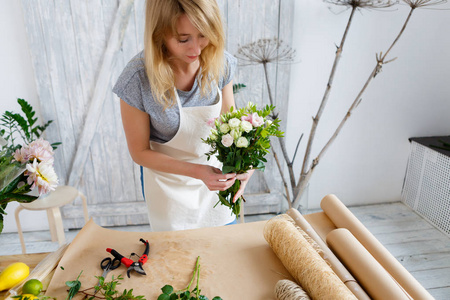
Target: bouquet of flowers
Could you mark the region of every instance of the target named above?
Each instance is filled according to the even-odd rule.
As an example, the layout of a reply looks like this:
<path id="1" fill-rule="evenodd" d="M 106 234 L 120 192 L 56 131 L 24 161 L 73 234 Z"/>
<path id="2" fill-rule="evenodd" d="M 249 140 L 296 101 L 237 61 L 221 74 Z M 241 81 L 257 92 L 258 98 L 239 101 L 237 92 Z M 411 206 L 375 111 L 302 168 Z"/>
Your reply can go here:
<path id="1" fill-rule="evenodd" d="M 22 115 L 6 111 L 0 119 L 0 144 L 1 148 L 0 155 L 0 233 L 2 232 L 3 226 L 3 217 L 7 204 L 12 201 L 24 203 L 32 202 L 39 197 L 27 194 L 37 187 L 40 195 L 45 194 L 54 189 L 58 183 L 58 179 L 53 167 L 53 151 L 60 143 L 51 144 L 47 141 L 39 137 L 49 125 L 52 121 L 47 122 L 44 126 L 36 125 L 37 118 L 34 118 L 35 113 L 30 105 L 24 99 L 17 99 L 25 115 L 25 119 Z M 23 146 L 15 142 L 18 135 L 26 144 Z"/>
<path id="2" fill-rule="evenodd" d="M 269 153 L 270 143 L 270 136 L 283 137 L 283 132 L 279 131 L 279 119 L 271 120 L 268 117 L 275 107 L 268 104 L 263 110 L 258 110 L 255 104 L 249 102 L 246 107 L 234 111 L 232 106 L 230 112 L 222 114 L 220 117 L 208 121 L 208 125 L 212 127 L 210 137 L 202 140 L 213 148 L 206 154 L 209 160 L 211 156 L 216 155 L 217 159 L 223 163 L 222 174 L 235 173 L 239 174 L 244 173 L 251 169 L 255 169 L 264 170 L 266 160 L 264 156 Z M 218 194 L 220 203 L 230 208 L 233 214 L 239 217 L 241 206 L 242 196 L 234 203 L 233 198 L 240 187 L 240 181 L 236 180 L 232 187 L 225 191 L 220 191 Z"/>

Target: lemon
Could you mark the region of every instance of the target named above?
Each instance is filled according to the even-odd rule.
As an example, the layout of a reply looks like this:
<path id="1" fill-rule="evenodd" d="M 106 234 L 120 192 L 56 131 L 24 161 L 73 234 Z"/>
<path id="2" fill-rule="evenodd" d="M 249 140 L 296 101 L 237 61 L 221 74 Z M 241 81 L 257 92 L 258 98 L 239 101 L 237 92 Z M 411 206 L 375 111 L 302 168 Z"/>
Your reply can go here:
<path id="1" fill-rule="evenodd" d="M 40 294 L 41 290 L 43 289 L 43 285 L 42 282 L 37 279 L 30 279 L 23 285 L 22 289 L 22 293 L 27 294 L 31 294 L 36 296 Z"/>
<path id="2" fill-rule="evenodd" d="M 0 274 L 0 291 L 6 290 L 11 288 L 25 279 L 29 274 L 29 268 L 26 264 L 21 262 L 16 262 L 18 263 L 13 263 L 6 267 Z"/>

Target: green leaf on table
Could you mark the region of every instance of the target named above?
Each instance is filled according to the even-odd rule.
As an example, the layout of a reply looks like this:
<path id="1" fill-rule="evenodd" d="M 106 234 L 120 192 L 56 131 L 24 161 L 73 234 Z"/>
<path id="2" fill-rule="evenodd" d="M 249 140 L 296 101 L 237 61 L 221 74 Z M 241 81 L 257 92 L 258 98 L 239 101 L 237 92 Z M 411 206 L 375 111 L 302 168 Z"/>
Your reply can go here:
<path id="1" fill-rule="evenodd" d="M 81 282 L 79 281 L 79 277 L 80 277 L 83 271 L 81 271 L 76 280 L 70 281 L 66 281 L 65 284 L 69 287 L 70 287 L 66 300 L 71 300 L 78 292 L 81 286 Z"/>
<path id="2" fill-rule="evenodd" d="M 162 294 L 156 299 L 159 300 L 169 300 L 172 298 L 167 294 Z"/>
<path id="3" fill-rule="evenodd" d="M 166 294 L 170 295 L 173 291 L 173 287 L 170 285 L 166 285 L 162 288 L 161 289 L 164 294 Z"/>

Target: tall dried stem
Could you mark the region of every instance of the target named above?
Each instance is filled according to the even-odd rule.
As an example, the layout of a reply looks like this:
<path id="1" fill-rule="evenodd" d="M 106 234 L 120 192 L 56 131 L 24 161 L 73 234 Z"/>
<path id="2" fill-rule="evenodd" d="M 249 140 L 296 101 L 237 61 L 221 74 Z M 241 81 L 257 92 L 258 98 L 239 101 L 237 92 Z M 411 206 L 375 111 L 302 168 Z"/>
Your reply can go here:
<path id="1" fill-rule="evenodd" d="M 335 58 L 329 78 L 322 100 L 316 115 L 313 119 L 313 121 L 305 152 L 300 178 L 298 183 L 294 189 L 294 198 L 300 198 L 301 194 L 299 189 L 302 182 L 306 181 L 306 177 L 308 172 L 312 146 L 316 133 L 317 127 L 326 105 L 328 100 L 335 74 L 343 49 L 346 39 L 348 33 L 353 19 L 354 14 L 358 6 L 352 6 L 351 14 L 350 15 L 340 44 L 336 51 Z"/>
<path id="2" fill-rule="evenodd" d="M 409 13 L 403 24 L 403 25 L 398 34 L 384 55 L 381 53 L 376 55 L 376 64 L 364 85 L 356 97 L 342 120 L 331 137 L 315 159 L 313 161 L 308 171 L 304 173 L 302 171 L 302 176 L 303 180 L 299 181 L 298 188 L 298 194 L 294 196 L 294 200 L 293 207 L 297 207 L 300 203 L 300 198 L 308 182 L 320 160 L 337 137 L 348 119 L 362 100 L 362 96 L 365 91 L 371 82 L 381 70 L 383 65 L 395 60 L 396 58 L 386 61 L 386 58 L 388 54 L 398 41 L 405 30 L 415 9 L 421 6 L 425 6 L 425 4 L 420 5 L 420 2 L 426 2 L 426 5 L 431 5 L 432 1 L 414 0 L 405 0 L 403 1 L 409 4 L 411 8 Z M 435 4 L 440 4 L 444 2 L 440 0 L 435 0 Z"/>

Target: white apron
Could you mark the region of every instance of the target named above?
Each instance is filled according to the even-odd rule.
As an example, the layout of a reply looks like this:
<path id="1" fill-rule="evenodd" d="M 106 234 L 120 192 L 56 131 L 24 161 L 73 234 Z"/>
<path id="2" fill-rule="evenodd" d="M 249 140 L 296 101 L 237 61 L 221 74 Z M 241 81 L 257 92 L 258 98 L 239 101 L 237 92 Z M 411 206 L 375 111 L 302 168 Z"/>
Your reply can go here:
<path id="1" fill-rule="evenodd" d="M 191 177 L 152 170 L 144 167 L 143 171 L 144 191 L 151 226 L 153 231 L 171 231 L 224 225 L 234 221 L 235 217 L 231 215 L 231 209 L 219 204 L 213 209 L 218 200 L 217 191 L 210 191 L 202 181 Z M 219 89 L 217 103 L 211 106 L 191 107 L 182 107 L 177 93 L 175 93 L 180 114 L 180 126 L 174 137 L 166 143 L 161 143 L 150 141 L 150 146 L 152 150 L 160 152 L 182 161 L 201 164 L 209 164 L 221 169 L 221 163 L 213 156 L 208 162 L 205 154 L 210 150 L 210 146 L 202 142 L 202 138 L 208 138 L 211 129 L 205 122 L 220 115 L 222 104 L 222 95 Z"/>

